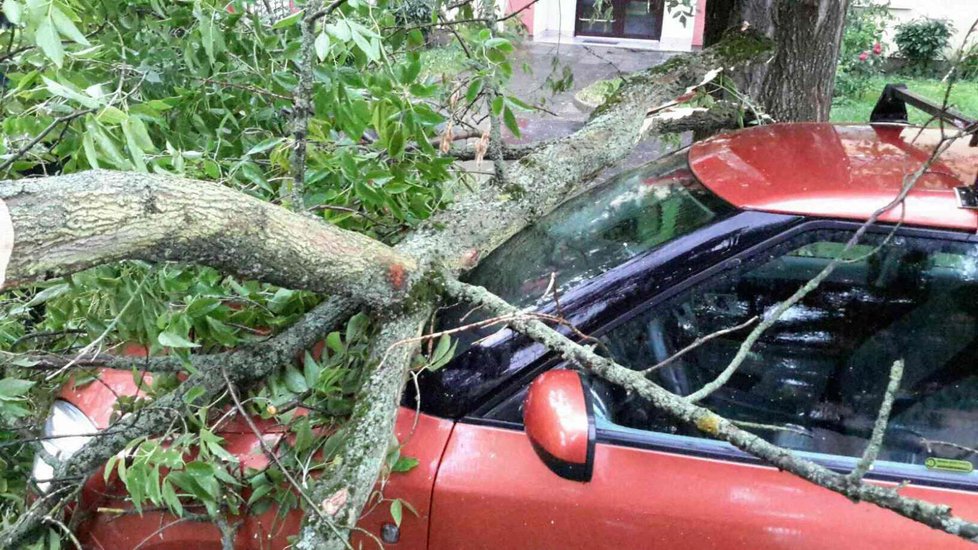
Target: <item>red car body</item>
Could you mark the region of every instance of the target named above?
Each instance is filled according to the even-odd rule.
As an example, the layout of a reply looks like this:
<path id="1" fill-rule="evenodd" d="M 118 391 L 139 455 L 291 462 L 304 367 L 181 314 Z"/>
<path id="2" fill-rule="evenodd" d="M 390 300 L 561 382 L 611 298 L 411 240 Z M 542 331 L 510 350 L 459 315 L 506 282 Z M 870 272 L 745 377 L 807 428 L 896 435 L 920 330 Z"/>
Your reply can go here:
<path id="1" fill-rule="evenodd" d="M 585 402 L 572 394 L 576 377 L 564 387 L 526 404 L 527 429 L 500 426 L 465 418 L 442 418 L 403 406 L 398 415 L 397 436 L 403 444 L 402 455 L 418 458 L 419 465 L 405 474 L 393 474 L 383 492 L 386 498 L 404 498 L 418 513 L 405 512 L 397 541 L 384 547 L 415 550 L 608 548 L 733 549 L 751 550 L 849 548 L 965 548 L 967 543 L 868 504 L 854 502 L 776 469 L 755 463 L 599 442 L 588 450 L 578 443 L 590 439 L 577 416 Z M 926 161 L 934 135 L 898 126 L 834 126 L 821 123 L 765 126 L 724 135 L 693 146 L 689 154 L 689 168 L 708 189 L 738 209 L 792 214 L 813 218 L 864 220 L 895 197 L 906 175 Z M 78 533 L 86 548 L 113 550 L 127 548 L 165 549 L 220 548 L 218 532 L 212 525 L 181 521 L 166 512 L 114 513 L 106 509 L 128 510 L 118 483 L 103 484 L 101 472 L 86 483 L 81 509 L 92 513 Z M 978 156 L 964 144 L 954 147 L 910 193 L 904 207 L 884 214 L 884 220 L 912 226 L 978 232 L 978 212 L 959 208 L 954 188 L 974 182 Z M 133 394 L 132 373 L 101 372 L 102 383 L 64 389 L 62 396 L 104 429 L 117 394 Z M 235 546 L 244 549 L 284 548 L 298 528 L 302 514 L 295 510 L 282 522 L 270 511 L 261 516 L 244 518 Z M 961 517 L 978 521 L 978 493 L 968 490 L 912 485 L 901 489 L 902 494 L 948 505 Z M 246 466 L 260 468 L 268 463 L 254 434 L 238 419 L 221 430 L 228 449 Z M 540 457 L 549 454 L 560 460 L 589 465 L 587 479 L 566 479 L 555 474 Z M 376 505 L 364 515 L 359 526 L 379 538 L 384 525 L 393 523 L 386 505 Z M 561 401 L 571 416 L 534 423 Z M 266 422 L 260 426 L 274 439 L 282 436 L 281 430 Z M 354 543 L 375 548 L 377 539 L 359 535 Z M 547 424 L 566 423 L 565 431 L 548 431 Z"/>

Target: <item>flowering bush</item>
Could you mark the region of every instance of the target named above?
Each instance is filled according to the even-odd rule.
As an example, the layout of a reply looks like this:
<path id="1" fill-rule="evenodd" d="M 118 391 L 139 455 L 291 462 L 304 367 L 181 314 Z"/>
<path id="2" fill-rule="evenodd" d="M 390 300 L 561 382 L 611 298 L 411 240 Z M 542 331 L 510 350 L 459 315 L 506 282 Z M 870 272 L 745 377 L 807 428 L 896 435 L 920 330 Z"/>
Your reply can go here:
<path id="1" fill-rule="evenodd" d="M 873 77 L 882 73 L 884 58 L 883 35 L 886 25 L 892 18 L 889 11 L 888 3 L 883 3 L 876 0 L 855 0 L 849 4 L 845 32 L 840 50 L 840 55 L 835 92 L 837 96 L 857 97 L 866 92 Z"/>

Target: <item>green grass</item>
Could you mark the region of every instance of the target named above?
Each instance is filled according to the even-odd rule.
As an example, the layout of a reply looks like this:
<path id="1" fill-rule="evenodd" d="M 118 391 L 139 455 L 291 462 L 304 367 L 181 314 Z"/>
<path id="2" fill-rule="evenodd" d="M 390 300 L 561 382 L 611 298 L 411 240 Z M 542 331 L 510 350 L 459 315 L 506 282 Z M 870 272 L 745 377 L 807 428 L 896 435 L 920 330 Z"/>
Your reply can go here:
<path id="1" fill-rule="evenodd" d="M 833 122 L 844 122 L 867 123 L 871 113 L 886 83 L 905 83 L 910 90 L 940 103 L 944 97 L 946 85 L 936 79 L 918 79 L 902 77 L 896 74 L 872 79 L 872 84 L 866 93 L 859 97 L 839 97 L 834 100 L 830 117 Z M 956 84 L 951 95 L 951 106 L 967 116 L 978 117 L 978 82 L 964 81 Z M 910 122 L 916 124 L 924 124 L 930 119 L 927 115 L 916 109 L 909 109 Z"/>

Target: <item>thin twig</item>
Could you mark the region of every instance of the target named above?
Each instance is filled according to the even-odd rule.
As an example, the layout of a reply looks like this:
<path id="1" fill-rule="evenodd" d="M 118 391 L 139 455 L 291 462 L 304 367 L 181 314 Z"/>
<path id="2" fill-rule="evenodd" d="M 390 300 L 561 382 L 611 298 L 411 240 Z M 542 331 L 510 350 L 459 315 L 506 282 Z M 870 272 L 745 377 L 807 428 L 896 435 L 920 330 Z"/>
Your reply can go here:
<path id="1" fill-rule="evenodd" d="M 325 515 L 319 505 L 315 503 L 280 460 L 276 452 L 271 449 L 249 413 L 245 410 L 233 383 L 222 364 L 220 368 L 222 376 L 227 384 L 228 392 L 237 410 L 257 439 L 264 454 L 273 461 L 288 481 L 317 516 L 324 521 L 338 538 L 345 540 L 331 519 Z M 346 547 L 352 550 L 352 546 L 346 541 Z"/>
<path id="2" fill-rule="evenodd" d="M 0 166 L 0 172 L 6 172 L 9 167 L 15 162 L 21 158 L 35 146 L 39 143 L 51 132 L 59 125 L 63 123 L 68 123 L 80 117 L 95 111 L 96 109 L 90 108 L 77 111 L 61 117 L 57 118 L 53 121 L 27 144 L 17 151 Z"/>
<path id="3" fill-rule="evenodd" d="M 880 453 L 892 408 L 904 370 L 904 361 L 901 359 L 894 362 L 890 372 L 889 382 L 875 422 L 870 440 L 860 460 L 848 476 L 849 481 L 853 483 L 859 483 L 872 466 Z"/>
<path id="4" fill-rule="evenodd" d="M 722 329 L 705 336 L 697 338 L 694 342 L 667 358 L 654 365 L 639 371 L 645 374 L 648 374 L 665 367 L 671 364 L 689 352 L 707 343 L 712 340 L 731 333 L 739 331 L 749 326 L 757 321 L 759 317 L 755 316 L 740 324 L 735 326 Z"/>

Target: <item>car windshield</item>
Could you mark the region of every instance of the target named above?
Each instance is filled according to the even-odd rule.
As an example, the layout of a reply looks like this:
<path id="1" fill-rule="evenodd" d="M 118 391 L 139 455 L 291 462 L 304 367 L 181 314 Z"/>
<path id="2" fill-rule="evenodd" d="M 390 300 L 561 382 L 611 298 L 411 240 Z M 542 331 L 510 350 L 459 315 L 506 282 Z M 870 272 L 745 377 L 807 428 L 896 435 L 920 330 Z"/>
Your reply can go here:
<path id="1" fill-rule="evenodd" d="M 683 150 L 622 174 L 591 191 L 571 199 L 536 224 L 516 235 L 483 261 L 468 277 L 468 281 L 486 288 L 519 307 L 540 305 L 549 299 L 545 294 L 553 275 L 559 290 L 571 288 L 636 256 L 705 225 L 722 215 L 734 211 L 732 207 L 711 193 L 696 180 L 687 164 L 687 152 Z"/>
<path id="2" fill-rule="evenodd" d="M 469 282 L 483 286 L 519 307 L 546 307 L 554 297 L 545 295 L 553 273 L 559 289 L 570 289 L 613 269 L 631 259 L 736 211 L 703 187 L 689 171 L 686 151 L 681 151 L 622 174 L 589 192 L 570 200 L 533 226 L 513 237 L 481 262 L 466 278 Z M 474 399 L 490 391 L 533 357 L 533 351 L 523 350 L 513 341 L 501 346 L 493 344 L 508 334 L 507 329 L 495 325 L 457 333 L 456 359 L 448 367 L 424 373 L 420 386 L 422 402 L 448 416 L 460 415 Z M 440 313 L 439 322 L 444 327 L 459 326 L 485 319 L 482 311 L 470 312 L 470 306 L 461 304 Z"/>

